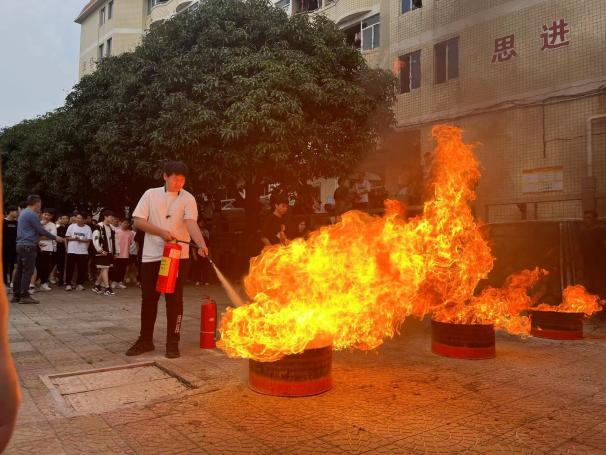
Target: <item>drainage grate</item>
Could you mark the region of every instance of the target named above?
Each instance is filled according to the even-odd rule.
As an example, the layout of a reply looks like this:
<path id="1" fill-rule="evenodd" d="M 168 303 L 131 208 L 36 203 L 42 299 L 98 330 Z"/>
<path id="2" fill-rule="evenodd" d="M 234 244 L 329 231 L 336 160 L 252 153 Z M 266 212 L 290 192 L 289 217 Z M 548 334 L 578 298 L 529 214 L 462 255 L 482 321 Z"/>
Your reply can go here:
<path id="1" fill-rule="evenodd" d="M 151 361 L 150 363 L 130 365 L 127 366 L 53 375 L 46 377 L 44 381 L 56 398 L 62 402 L 66 414 L 90 414 L 107 412 L 122 407 L 182 393 L 193 387 L 188 383 Z"/>

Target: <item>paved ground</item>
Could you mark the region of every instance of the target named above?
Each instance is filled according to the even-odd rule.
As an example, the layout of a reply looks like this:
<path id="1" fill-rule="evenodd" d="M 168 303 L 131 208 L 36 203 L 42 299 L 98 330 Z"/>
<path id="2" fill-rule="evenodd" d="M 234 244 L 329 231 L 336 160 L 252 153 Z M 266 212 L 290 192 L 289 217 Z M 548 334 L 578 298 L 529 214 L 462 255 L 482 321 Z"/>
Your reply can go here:
<path id="1" fill-rule="evenodd" d="M 66 293 L 60 290 L 38 295 L 42 305 L 12 305 L 9 334 L 24 396 L 17 429 L 7 454 L 185 453 L 202 454 L 334 453 L 409 454 L 422 453 L 507 454 L 512 453 L 605 454 L 606 446 L 606 324 L 593 322 L 586 326 L 586 340 L 565 342 L 497 336 L 497 359 L 480 361 L 451 360 L 431 354 L 428 323 L 407 323 L 401 336 L 387 343 L 375 353 L 349 352 L 336 353 L 333 368 L 334 388 L 329 392 L 313 398 L 285 399 L 258 395 L 246 387 L 247 362 L 197 349 L 200 296 L 205 290 L 225 305 L 225 296 L 219 287 L 187 288 L 182 358 L 171 362 L 163 358 L 164 313 L 160 311 L 155 356 L 127 358 L 122 354 L 138 334 L 138 289 L 127 289 L 114 298 L 94 295 L 91 291 Z M 108 399 L 93 396 L 86 404 L 103 409 L 93 414 L 72 409 L 53 386 L 68 379 L 51 375 L 155 360 L 167 371 L 181 376 L 180 383 L 158 370 L 141 382 L 122 385 L 132 392 L 134 402 L 108 411 L 117 404 Z M 83 383 L 61 383 L 75 393 Z M 158 398 L 158 384 L 171 383 L 160 390 L 167 395 Z M 97 380 L 107 386 L 113 379 Z"/>

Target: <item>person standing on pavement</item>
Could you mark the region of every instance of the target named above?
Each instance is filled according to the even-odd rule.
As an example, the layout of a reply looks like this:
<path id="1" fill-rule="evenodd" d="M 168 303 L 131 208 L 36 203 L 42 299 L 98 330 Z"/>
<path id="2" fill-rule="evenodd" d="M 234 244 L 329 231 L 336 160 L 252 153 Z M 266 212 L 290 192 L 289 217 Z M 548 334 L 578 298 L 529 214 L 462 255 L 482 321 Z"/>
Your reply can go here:
<path id="1" fill-rule="evenodd" d="M 66 286 L 65 291 L 72 291 L 72 280 L 74 271 L 77 270 L 76 290 L 80 291 L 85 289 L 83 285 L 87 278 L 88 270 L 88 261 L 89 257 L 88 248 L 92 238 L 92 230 L 85 222 L 85 216 L 78 212 L 75 217 L 76 223 L 70 225 L 67 230 L 65 238 L 68 242 L 67 247 L 66 274 L 65 280 Z"/>
<path id="2" fill-rule="evenodd" d="M 49 281 L 51 272 L 54 266 L 55 255 L 57 242 L 44 238 L 39 241 L 39 246 L 40 250 L 37 259 L 36 267 L 39 280 L 40 278 L 40 290 L 45 291 L 51 291 L 51 289 Z M 41 223 L 44 229 L 49 233 L 57 237 L 57 228 L 53 220 L 55 210 L 47 208 L 43 210 Z"/>
<path id="3" fill-rule="evenodd" d="M 188 171 L 186 165 L 179 161 L 168 161 L 163 168 L 164 186 L 147 190 L 140 199 L 133 213 L 135 227 L 145 232 L 141 269 L 142 304 L 141 309 L 141 327 L 139 339 L 126 352 L 126 356 L 133 356 L 154 350 L 153 336 L 160 294 L 155 289 L 165 242 L 180 240 L 188 242 L 192 239 L 200 247 L 196 253 L 205 258 L 209 252 L 197 223 L 198 215 L 197 204 L 193 195 L 183 189 Z M 183 313 L 183 285 L 187 275 L 189 248 L 182 247 L 178 275 L 174 294 L 165 294 L 167 321 L 166 358 L 180 358 L 179 346 L 181 324 Z"/>
<path id="4" fill-rule="evenodd" d="M 110 286 L 109 275 L 109 271 L 114 265 L 114 258 L 116 254 L 116 248 L 115 233 L 112 224 L 114 220 L 114 213 L 110 210 L 106 210 L 101 213 L 101 221 L 93 232 L 92 241 L 95 251 L 94 263 L 97 269 L 98 273 L 93 292 L 110 296 L 116 295 Z"/>
<path id="5" fill-rule="evenodd" d="M 66 254 L 66 247 L 65 243 L 57 244 L 56 258 L 55 256 L 56 263 L 57 281 L 57 285 L 61 287 L 64 286 L 65 272 Z M 69 224 L 69 215 L 62 214 L 58 217 L 57 224 L 57 236 L 60 237 L 65 238 L 66 234 Z"/>
<path id="6" fill-rule="evenodd" d="M 17 232 L 17 264 L 14 284 L 13 303 L 28 304 L 36 304 L 40 302 L 27 294 L 36 262 L 38 243 L 41 236 L 59 242 L 63 242 L 64 240 L 46 231 L 41 224 L 38 216 L 42 203 L 40 196 L 36 195 L 30 195 L 27 199 L 27 207 L 19 216 Z"/>
<path id="7" fill-rule="evenodd" d="M 6 212 L 6 216 L 3 222 L 2 236 L 2 252 L 3 266 L 4 282 L 10 292 L 10 286 L 12 286 L 12 282 L 13 274 L 16 262 L 16 256 L 17 224 L 18 208 L 15 206 L 8 206 Z"/>
<path id="8" fill-rule="evenodd" d="M 125 219 L 121 223 L 119 228 L 115 232 L 117 254 L 114 260 L 114 283 L 112 283 L 112 287 L 117 287 L 123 289 L 127 287 L 124 282 L 126 273 L 130 260 L 130 253 L 131 247 L 134 242 L 134 232 L 131 230 L 129 221 Z"/>

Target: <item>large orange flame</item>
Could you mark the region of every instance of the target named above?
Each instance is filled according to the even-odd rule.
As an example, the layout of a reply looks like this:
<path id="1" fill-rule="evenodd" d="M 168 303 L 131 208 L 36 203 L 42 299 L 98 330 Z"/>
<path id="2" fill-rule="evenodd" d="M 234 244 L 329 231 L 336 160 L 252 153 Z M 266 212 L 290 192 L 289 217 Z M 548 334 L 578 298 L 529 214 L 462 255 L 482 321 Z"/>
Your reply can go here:
<path id="1" fill-rule="evenodd" d="M 461 132 L 457 127 L 441 125 L 432 130 L 437 143 L 434 157 L 433 180 L 433 196 L 424 205 L 423 216 L 406 221 L 403 215 L 404 209 L 397 201 L 387 201 L 384 217 L 375 217 L 356 211 L 347 212 L 337 224 L 321 228 L 306 240 L 298 239 L 285 246 L 279 245 L 265 248 L 261 255 L 252 260 L 249 274 L 245 280 L 245 289 L 252 303 L 236 309 L 228 309 L 222 318 L 220 346 L 229 356 L 251 358 L 262 361 L 274 361 L 285 355 L 299 353 L 312 345 L 332 343 L 335 349 L 352 348 L 367 350 L 377 348 L 386 338 L 394 336 L 407 316 L 423 317 L 428 314 L 441 321 L 464 323 L 492 323 L 513 333 L 529 333 L 528 317 L 520 315 L 534 303 L 527 292 L 543 274 L 543 270 L 525 271 L 509 278 L 502 289 L 488 289 L 476 297 L 472 296 L 478 284 L 492 270 L 493 260 L 489 246 L 475 221 L 469 204 L 475 197 L 474 188 L 480 176 L 472 145 L 463 144 Z"/>

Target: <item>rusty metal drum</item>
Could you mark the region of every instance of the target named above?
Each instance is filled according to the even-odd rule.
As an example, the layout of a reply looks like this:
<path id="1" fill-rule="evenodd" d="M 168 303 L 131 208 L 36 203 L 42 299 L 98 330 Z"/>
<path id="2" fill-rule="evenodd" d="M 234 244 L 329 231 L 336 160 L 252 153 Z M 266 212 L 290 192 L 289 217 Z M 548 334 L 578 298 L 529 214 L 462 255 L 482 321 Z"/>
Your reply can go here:
<path id="1" fill-rule="evenodd" d="M 249 387 L 254 391 L 262 394 L 287 397 L 297 397 L 317 395 L 332 389 L 332 345 L 306 350 L 299 354 L 288 355 L 277 361 L 271 362 L 262 362 L 254 360 L 249 360 Z"/>

